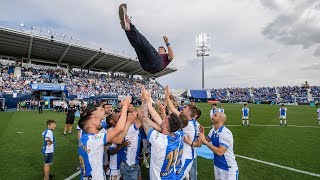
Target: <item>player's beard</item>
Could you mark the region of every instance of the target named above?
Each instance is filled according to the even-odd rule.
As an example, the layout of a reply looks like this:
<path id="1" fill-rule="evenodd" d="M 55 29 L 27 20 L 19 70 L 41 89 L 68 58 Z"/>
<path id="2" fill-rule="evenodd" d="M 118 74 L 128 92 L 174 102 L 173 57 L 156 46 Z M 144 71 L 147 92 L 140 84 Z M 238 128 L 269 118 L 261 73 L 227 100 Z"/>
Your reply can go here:
<path id="1" fill-rule="evenodd" d="M 101 124 L 97 125 L 96 124 L 96 129 L 99 131 L 103 128 Z"/>

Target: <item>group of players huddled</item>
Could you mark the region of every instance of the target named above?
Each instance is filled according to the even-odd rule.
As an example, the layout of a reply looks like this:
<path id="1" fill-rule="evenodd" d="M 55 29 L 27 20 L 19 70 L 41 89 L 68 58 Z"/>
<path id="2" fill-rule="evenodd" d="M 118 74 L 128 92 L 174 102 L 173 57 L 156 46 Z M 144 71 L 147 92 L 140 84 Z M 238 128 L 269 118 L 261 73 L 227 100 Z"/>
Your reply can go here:
<path id="1" fill-rule="evenodd" d="M 165 88 L 165 99 L 163 103 L 159 101 L 155 104 L 152 100 L 149 92 L 143 86 L 141 89 L 141 99 L 142 103 L 141 107 L 135 109 L 131 103 L 131 96 L 126 97 L 121 103 L 119 107 L 114 111 L 111 105 L 107 104 L 91 107 L 83 106 L 80 110 L 80 119 L 78 123 L 79 141 L 78 149 L 80 168 L 81 172 L 80 179 L 88 180 L 119 179 L 141 179 L 140 160 L 141 150 L 143 155 L 143 162 L 149 170 L 149 179 L 197 179 L 197 156 L 195 148 L 205 144 L 214 152 L 214 173 L 216 178 L 229 179 L 236 179 L 238 176 L 238 167 L 233 150 L 233 136 L 230 130 L 224 126 L 226 119 L 226 115 L 221 111 L 213 113 L 211 119 L 213 127 L 207 136 L 204 135 L 204 129 L 196 120 L 201 116 L 201 112 L 194 103 L 179 108 L 174 102 L 168 87 Z M 50 166 L 53 160 L 54 148 L 54 139 L 52 131 L 55 129 L 55 121 L 50 120 L 47 122 L 48 128 L 43 134 L 44 140 L 43 153 L 45 154 L 44 179 L 49 179 Z M 67 124 L 64 131 L 64 135 L 69 127 L 68 122 L 72 125 L 71 121 L 74 115 L 73 105 L 71 103 L 70 109 L 67 114 Z M 147 153 L 150 153 L 150 166 L 147 160 Z"/>

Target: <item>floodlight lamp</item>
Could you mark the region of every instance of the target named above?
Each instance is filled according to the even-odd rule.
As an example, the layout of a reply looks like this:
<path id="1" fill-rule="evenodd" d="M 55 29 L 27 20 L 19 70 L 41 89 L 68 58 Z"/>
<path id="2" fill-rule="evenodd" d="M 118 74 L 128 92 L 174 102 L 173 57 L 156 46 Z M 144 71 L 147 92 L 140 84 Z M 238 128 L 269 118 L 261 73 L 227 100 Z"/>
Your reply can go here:
<path id="1" fill-rule="evenodd" d="M 21 27 L 24 27 L 25 26 L 22 22 L 21 25 Z"/>
<path id="2" fill-rule="evenodd" d="M 31 30 L 35 29 L 34 28 L 34 26 L 31 26 Z"/>

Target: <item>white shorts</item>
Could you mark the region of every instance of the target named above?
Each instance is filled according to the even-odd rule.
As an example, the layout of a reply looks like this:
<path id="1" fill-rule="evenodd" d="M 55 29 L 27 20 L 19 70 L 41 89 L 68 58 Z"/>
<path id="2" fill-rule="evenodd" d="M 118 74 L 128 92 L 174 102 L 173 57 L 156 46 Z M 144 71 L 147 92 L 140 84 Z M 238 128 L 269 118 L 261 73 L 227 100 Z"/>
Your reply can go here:
<path id="1" fill-rule="evenodd" d="M 222 169 L 215 166 L 214 167 L 214 172 L 215 180 L 238 180 L 238 172 L 239 174 L 238 170 L 236 171 L 226 171 Z"/>
<path id="2" fill-rule="evenodd" d="M 183 168 L 181 173 L 183 173 L 182 175 L 182 179 L 186 178 L 184 177 L 189 177 L 189 173 L 192 167 L 193 161 L 195 159 L 189 159 L 181 158 L 182 164 L 181 163 L 181 168 Z"/>
<path id="3" fill-rule="evenodd" d="M 248 120 L 249 118 L 249 116 L 243 116 L 242 119 L 244 120 Z"/>
<path id="4" fill-rule="evenodd" d="M 284 119 L 285 121 L 286 117 L 287 116 L 281 116 L 278 118 L 283 119 Z"/>
<path id="5" fill-rule="evenodd" d="M 113 170 L 109 169 L 107 173 L 107 175 L 108 175 L 110 180 L 120 180 L 121 176 L 120 169 L 118 170 Z"/>

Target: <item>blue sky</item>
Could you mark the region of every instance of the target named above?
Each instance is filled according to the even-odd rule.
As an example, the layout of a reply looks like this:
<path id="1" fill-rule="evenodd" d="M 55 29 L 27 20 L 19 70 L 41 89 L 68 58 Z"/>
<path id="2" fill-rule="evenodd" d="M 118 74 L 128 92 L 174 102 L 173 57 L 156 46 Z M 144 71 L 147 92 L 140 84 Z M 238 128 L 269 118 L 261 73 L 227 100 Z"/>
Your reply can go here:
<path id="1" fill-rule="evenodd" d="M 132 21 L 155 47 L 163 45 L 162 35 L 167 35 L 174 51 L 175 55 L 172 65 L 178 68 L 177 72 L 158 79 L 163 84 L 167 84 L 172 88 L 201 88 L 201 58 L 196 57 L 195 48 L 195 38 L 197 34 L 206 33 L 211 34 L 211 55 L 205 58 L 205 88 L 292 85 L 299 85 L 307 80 L 311 85 L 320 85 L 320 62 L 319 58 L 320 54 L 320 2 L 315 0 L 217 0 L 178 0 L 174 1 L 166 0 L 141 0 L 137 1 L 129 0 L 125 1 L 95 0 L 88 1 L 80 0 L 73 0 L 65 1 L 61 0 L 49 1 L 33 0 L 23 1 L 11 0 L 1 2 L 2 11 L 0 21 L 18 25 L 23 22 L 26 26 L 47 29 L 54 33 L 64 34 L 78 38 L 83 42 L 91 43 L 134 56 L 134 52 L 120 26 L 117 13 L 119 4 L 126 2 L 128 6 L 128 14 L 132 17 Z"/>

